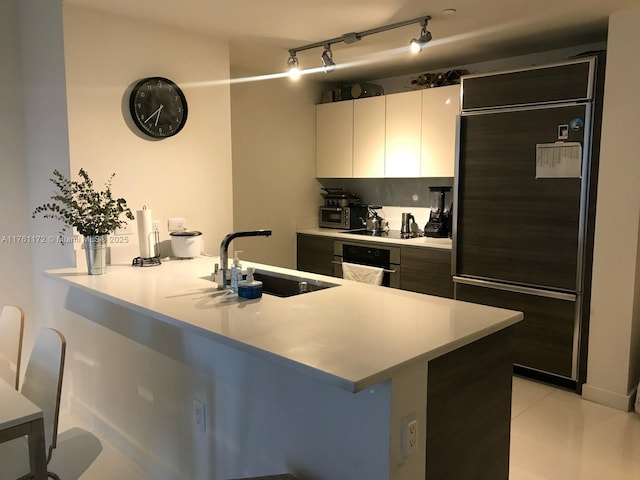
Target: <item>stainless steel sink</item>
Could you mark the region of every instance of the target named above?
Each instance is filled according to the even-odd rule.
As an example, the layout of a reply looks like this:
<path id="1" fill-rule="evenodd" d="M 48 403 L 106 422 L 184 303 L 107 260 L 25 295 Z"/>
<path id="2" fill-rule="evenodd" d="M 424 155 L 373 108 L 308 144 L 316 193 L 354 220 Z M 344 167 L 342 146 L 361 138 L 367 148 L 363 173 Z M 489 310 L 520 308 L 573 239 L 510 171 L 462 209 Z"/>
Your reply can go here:
<path id="1" fill-rule="evenodd" d="M 263 293 L 269 294 L 281 297 L 288 297 L 305 293 L 321 290 L 328 288 L 339 286 L 338 284 L 292 275 L 257 269 L 254 274 L 254 279 L 263 282 L 262 289 Z"/>

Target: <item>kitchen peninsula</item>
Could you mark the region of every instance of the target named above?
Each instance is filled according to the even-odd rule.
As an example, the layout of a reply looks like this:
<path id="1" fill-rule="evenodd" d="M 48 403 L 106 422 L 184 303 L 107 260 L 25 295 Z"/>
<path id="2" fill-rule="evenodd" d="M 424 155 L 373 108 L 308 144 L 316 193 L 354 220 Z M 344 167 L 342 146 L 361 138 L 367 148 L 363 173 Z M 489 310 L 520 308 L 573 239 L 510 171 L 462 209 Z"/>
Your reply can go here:
<path id="1" fill-rule="evenodd" d="M 396 480 L 467 478 L 471 470 L 477 478 L 508 479 L 511 384 L 510 328 L 522 319 L 521 313 L 269 266 L 242 262 L 261 270 L 330 282 L 334 287 L 285 298 L 266 294 L 255 300 L 240 299 L 228 292 L 219 292 L 210 278 L 216 258 L 202 257 L 190 260 L 166 261 L 156 267 L 109 266 L 107 275 L 88 276 L 81 267 L 47 271 L 45 275 L 67 285 L 67 309 L 205 372 L 211 377 L 213 397 L 202 433 L 208 464 L 206 476 L 222 479 L 290 471 L 301 479 Z M 185 335 L 195 336 L 205 343 L 199 352 L 179 351 Z M 104 308 L 86 308 L 89 298 L 103 303 Z M 204 478 L 203 470 L 183 473 L 192 478 Z M 176 472 L 189 470 L 176 462 L 171 467 Z M 164 338 L 151 340 L 158 328 Z"/>

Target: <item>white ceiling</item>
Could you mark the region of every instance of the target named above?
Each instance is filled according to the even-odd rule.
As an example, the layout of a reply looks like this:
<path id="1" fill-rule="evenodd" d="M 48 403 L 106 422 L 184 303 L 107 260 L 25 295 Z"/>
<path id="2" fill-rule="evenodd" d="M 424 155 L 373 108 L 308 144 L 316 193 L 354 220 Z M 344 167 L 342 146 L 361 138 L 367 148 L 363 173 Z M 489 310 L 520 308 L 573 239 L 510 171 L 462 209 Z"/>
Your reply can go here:
<path id="1" fill-rule="evenodd" d="M 339 68 L 331 74 L 317 73 L 314 78 L 320 80 L 343 80 L 383 78 L 412 72 L 429 71 L 460 65 L 604 41 L 606 37 L 607 16 L 614 11 L 640 6 L 640 0 L 322 0 L 64 0 L 66 4 L 76 5 L 175 26 L 230 41 L 232 72 L 253 75 L 283 72 L 289 50 L 296 47 L 427 15 L 432 17 L 428 27 L 434 37 L 421 54 L 411 55 L 405 49 L 410 39 L 419 36 L 419 23 L 366 37 L 359 42 L 348 45 L 341 43 L 332 46 L 334 60 L 340 67 L 355 60 L 359 66 Z M 321 47 L 297 54 L 302 68 L 320 67 Z M 444 14 L 443 9 L 456 9 L 453 15 Z"/>

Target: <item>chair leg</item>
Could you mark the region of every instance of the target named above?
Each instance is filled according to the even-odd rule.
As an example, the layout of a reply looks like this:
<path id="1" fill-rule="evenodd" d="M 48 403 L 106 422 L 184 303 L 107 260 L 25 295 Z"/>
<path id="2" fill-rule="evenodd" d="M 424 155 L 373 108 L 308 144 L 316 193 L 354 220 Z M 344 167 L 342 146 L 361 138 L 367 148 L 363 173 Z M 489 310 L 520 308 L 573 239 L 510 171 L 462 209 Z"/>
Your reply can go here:
<path id="1" fill-rule="evenodd" d="M 54 480 L 60 480 L 60 478 L 56 473 L 49 471 L 48 470 L 47 475 L 48 477 L 53 479 Z"/>

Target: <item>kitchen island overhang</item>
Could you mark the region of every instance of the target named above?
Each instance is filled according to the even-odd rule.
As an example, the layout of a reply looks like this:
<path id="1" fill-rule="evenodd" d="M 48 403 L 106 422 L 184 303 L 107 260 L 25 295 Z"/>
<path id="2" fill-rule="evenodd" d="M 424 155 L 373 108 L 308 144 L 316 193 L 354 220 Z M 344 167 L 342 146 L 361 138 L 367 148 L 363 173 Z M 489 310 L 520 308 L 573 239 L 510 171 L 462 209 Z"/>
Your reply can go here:
<path id="1" fill-rule="evenodd" d="M 337 287 L 286 298 L 274 297 L 266 294 L 258 300 L 242 300 L 218 291 L 210 279 L 214 258 L 203 257 L 194 260 L 164 262 L 160 267 L 146 268 L 112 265 L 105 276 L 88 276 L 73 268 L 48 271 L 47 276 L 63 282 L 79 291 L 130 311 L 147 322 L 160 321 L 170 327 L 168 332 L 184 331 L 222 346 L 227 350 L 250 356 L 255 365 L 265 360 L 284 377 L 289 369 L 302 374 L 313 382 L 320 382 L 323 393 L 334 387 L 354 393 L 361 399 L 377 390 L 382 399 L 374 409 L 389 410 L 382 421 L 387 430 L 370 436 L 378 448 L 386 443 L 389 452 L 387 470 L 383 474 L 364 444 L 359 461 L 372 461 L 380 478 L 404 479 L 424 475 L 425 452 L 423 441 L 418 452 L 408 455 L 400 449 L 401 424 L 407 415 L 417 413 L 419 431 L 426 432 L 426 414 L 427 366 L 429 362 L 509 328 L 523 318 L 520 313 L 391 289 L 360 284 L 339 279 L 304 273 L 304 276 L 339 283 Z M 316 473 L 321 478 L 322 469 L 300 452 L 298 459 L 306 470 Z M 282 273 L 295 274 L 301 272 L 244 262 L 249 265 Z M 79 301 L 67 300 L 69 310 L 83 310 Z M 85 308 L 81 315 L 92 319 L 91 308 Z M 350 470 L 348 465 L 341 470 L 343 475 Z M 280 458 L 289 458 L 285 452 Z"/>

